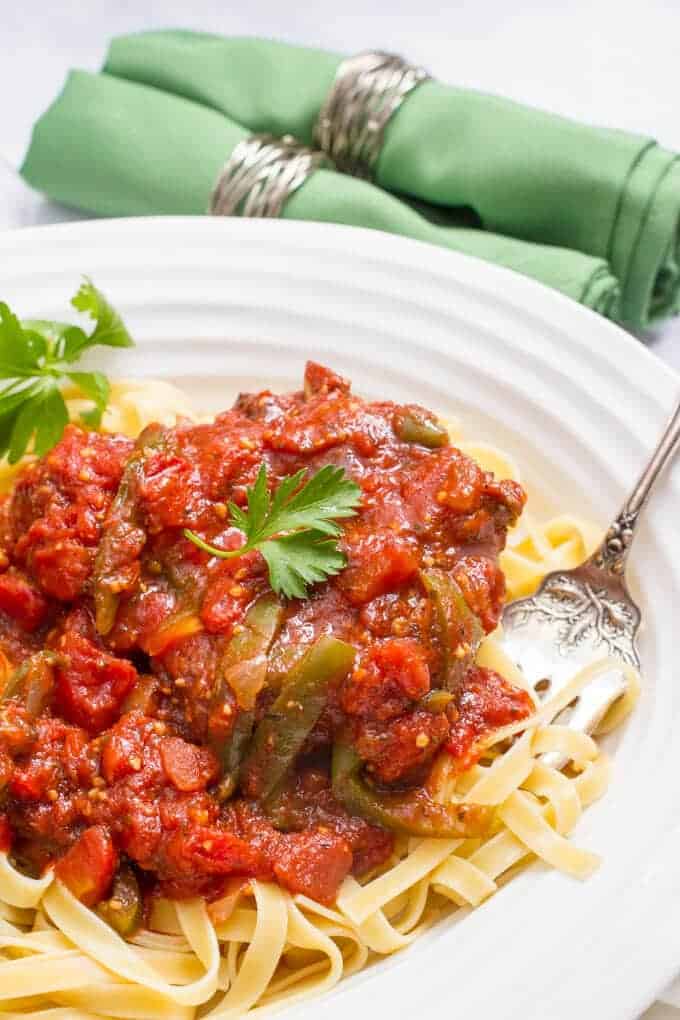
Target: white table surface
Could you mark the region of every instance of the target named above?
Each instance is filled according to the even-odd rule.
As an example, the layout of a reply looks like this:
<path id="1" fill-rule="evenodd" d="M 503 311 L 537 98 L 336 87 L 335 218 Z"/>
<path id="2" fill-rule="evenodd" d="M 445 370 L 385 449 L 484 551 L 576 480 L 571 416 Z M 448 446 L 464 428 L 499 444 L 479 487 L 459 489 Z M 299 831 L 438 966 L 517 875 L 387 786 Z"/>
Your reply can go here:
<path id="1" fill-rule="evenodd" d="M 259 34 L 350 52 L 372 47 L 397 51 L 426 66 L 434 75 L 458 84 L 498 93 L 580 119 L 652 135 L 666 146 L 680 151 L 678 48 L 680 37 L 680 0 L 572 0 L 566 4 L 561 0 L 405 0 L 298 0 L 289 4 L 276 0 L 253 0 L 240 6 L 219 0 L 138 0 L 133 4 L 123 0 L 56 0 L 22 0 L 18 3 L 0 0 L 0 109 L 0 229 L 77 219 L 79 214 L 47 201 L 27 188 L 14 172 L 25 150 L 32 122 L 52 100 L 70 67 L 96 70 L 101 64 L 108 39 L 115 34 L 151 28 L 178 26 L 241 35 Z M 679 318 L 656 329 L 646 340 L 657 355 L 680 370 L 680 322 Z M 680 1020 L 680 1010 L 659 1001 L 645 1015 L 645 1020 Z M 665 995 L 680 1007 L 680 982 Z"/>

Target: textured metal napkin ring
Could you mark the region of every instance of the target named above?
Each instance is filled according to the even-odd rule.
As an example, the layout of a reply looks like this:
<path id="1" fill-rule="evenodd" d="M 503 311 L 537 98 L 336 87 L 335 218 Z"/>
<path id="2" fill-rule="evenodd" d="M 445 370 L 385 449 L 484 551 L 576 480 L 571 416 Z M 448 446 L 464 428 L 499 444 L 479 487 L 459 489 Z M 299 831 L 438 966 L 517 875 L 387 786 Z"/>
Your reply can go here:
<path id="1" fill-rule="evenodd" d="M 208 211 L 211 215 L 258 217 L 278 217 L 287 198 L 302 185 L 315 169 L 333 164 L 325 154 L 305 146 L 288 134 L 280 138 L 266 134 L 255 134 L 239 143 L 220 172 L 211 195 Z"/>
<path id="2" fill-rule="evenodd" d="M 371 179 L 382 145 L 385 128 L 410 92 L 431 77 L 424 69 L 409 63 L 397 55 L 376 51 L 369 51 L 346 59 L 339 66 L 335 80 L 320 112 L 314 130 L 314 143 L 331 157 L 338 170 L 356 176 Z"/>

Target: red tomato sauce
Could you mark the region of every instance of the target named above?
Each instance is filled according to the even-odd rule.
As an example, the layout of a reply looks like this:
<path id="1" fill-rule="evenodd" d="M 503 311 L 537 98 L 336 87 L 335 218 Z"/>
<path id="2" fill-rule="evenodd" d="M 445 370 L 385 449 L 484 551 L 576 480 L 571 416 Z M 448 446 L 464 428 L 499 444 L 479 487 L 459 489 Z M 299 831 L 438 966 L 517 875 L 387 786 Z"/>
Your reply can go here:
<path id="1" fill-rule="evenodd" d="M 275 880 L 287 889 L 330 904 L 347 873 L 364 874 L 390 858 L 394 834 L 346 811 L 333 794 L 329 772 L 330 748 L 339 732 L 349 735 L 369 782 L 387 792 L 424 786 L 436 755 L 444 751 L 469 768 L 481 736 L 530 713 L 530 698 L 496 674 L 467 664 L 448 685 L 449 699 L 434 712 L 427 696 L 443 686 L 449 669 L 436 607 L 422 575 L 432 569 L 453 580 L 482 633 L 495 628 L 506 590 L 497 558 L 526 498 L 516 481 L 496 479 L 449 443 L 434 448 L 404 439 L 399 427 L 405 415 L 435 421 L 423 408 L 359 400 L 346 381 L 320 365 L 308 364 L 303 391 L 281 396 L 267 392 L 243 395 L 212 423 L 148 430 L 136 445 L 122 436 L 98 435 L 70 425 L 53 451 L 24 469 L 0 514 L 0 849 L 9 847 L 18 865 L 33 874 L 56 862 L 57 874 L 90 906 L 107 896 L 119 865 L 132 864 L 147 895 L 220 897 L 234 875 Z M 311 475 L 326 464 L 339 465 L 362 490 L 359 513 L 343 523 L 341 546 L 348 564 L 337 576 L 312 588 L 307 599 L 284 601 L 282 622 L 262 667 L 262 680 L 246 710 L 241 690 L 220 682 L 221 669 L 255 599 L 270 591 L 266 563 L 258 551 L 225 562 L 202 551 L 183 536 L 184 527 L 224 549 L 237 549 L 244 538 L 229 522 L 229 502 L 242 506 L 263 462 L 272 486 L 302 468 Z M 246 780 L 224 795 L 222 747 L 247 719 L 256 727 L 292 670 L 318 637 L 330 634 L 354 647 L 353 671 L 333 691 L 271 807 Z M 97 628 L 98 576 L 106 575 L 114 600 L 110 626 Z"/>

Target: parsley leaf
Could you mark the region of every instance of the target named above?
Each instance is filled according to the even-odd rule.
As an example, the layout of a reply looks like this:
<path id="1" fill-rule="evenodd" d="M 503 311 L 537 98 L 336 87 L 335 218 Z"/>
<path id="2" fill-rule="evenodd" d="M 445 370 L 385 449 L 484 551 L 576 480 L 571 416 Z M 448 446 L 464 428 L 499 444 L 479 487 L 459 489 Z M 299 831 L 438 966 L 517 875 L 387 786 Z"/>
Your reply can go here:
<path id="1" fill-rule="evenodd" d="M 134 342 L 130 336 L 120 316 L 103 295 L 89 279 L 85 278 L 79 290 L 72 300 L 72 305 L 77 309 L 88 314 L 96 323 L 94 330 L 88 338 L 88 346 L 103 345 L 114 347 L 128 347 L 133 346 Z"/>
<path id="2" fill-rule="evenodd" d="M 284 594 L 289 598 L 297 598 L 302 599 L 307 597 L 307 586 L 322 582 L 330 576 L 337 575 L 346 565 L 346 556 L 339 550 L 336 539 L 327 537 L 318 531 L 302 531 L 265 541 L 260 548 L 268 567 L 271 586 L 275 592 Z"/>
<path id="3" fill-rule="evenodd" d="M 283 479 L 272 496 L 269 491 L 267 468 L 262 463 L 255 484 L 247 489 L 247 510 L 229 503 L 230 523 L 245 534 L 245 545 L 233 550 L 224 550 L 211 545 L 189 530 L 183 531 L 186 537 L 205 552 L 222 559 L 236 558 L 254 549 L 259 550 L 267 563 L 272 590 L 289 598 L 307 598 L 309 585 L 319 583 L 340 572 L 346 565 L 345 555 L 338 547 L 337 540 L 343 531 L 336 521 L 355 516 L 361 495 L 360 487 L 346 476 L 343 468 L 329 465 L 322 468 L 306 482 L 304 469 Z"/>
<path id="4" fill-rule="evenodd" d="M 110 388 L 107 378 L 100 372 L 83 373 L 79 372 L 68 372 L 67 376 L 93 403 L 94 407 L 81 413 L 80 418 L 88 425 L 95 428 L 99 426 L 109 400 Z"/>
<path id="5" fill-rule="evenodd" d="M 58 442 L 69 419 L 68 412 L 60 387 L 67 379 L 74 383 L 92 403 L 92 408 L 81 413 L 82 422 L 92 427 L 98 427 L 109 399 L 109 382 L 101 372 L 71 371 L 71 367 L 85 351 L 95 346 L 130 347 L 133 342 L 121 318 L 98 289 L 87 278 L 72 300 L 72 306 L 94 318 L 94 326 L 89 333 L 79 326 L 43 320 L 20 321 L 4 302 L 0 302 L 0 457 L 6 456 L 11 464 L 21 460 L 33 439 L 33 451 L 42 456 Z"/>

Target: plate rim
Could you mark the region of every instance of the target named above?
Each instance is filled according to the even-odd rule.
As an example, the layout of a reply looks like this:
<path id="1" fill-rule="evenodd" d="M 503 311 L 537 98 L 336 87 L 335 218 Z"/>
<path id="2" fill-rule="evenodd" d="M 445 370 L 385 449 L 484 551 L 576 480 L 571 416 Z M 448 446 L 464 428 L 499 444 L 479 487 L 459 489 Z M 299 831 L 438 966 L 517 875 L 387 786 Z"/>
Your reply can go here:
<path id="1" fill-rule="evenodd" d="M 659 391 L 673 391 L 677 400 L 680 373 L 660 359 L 641 342 L 614 323 L 556 291 L 514 271 L 421 242 L 372 230 L 338 225 L 282 221 L 227 219 L 203 217 L 136 217 L 107 220 L 92 219 L 66 223 L 13 228 L 0 234 L 0 253 L 21 250 L 30 260 L 32 244 L 46 238 L 82 243 L 84 249 L 100 235 L 124 239 L 140 232 L 150 239 L 196 231 L 206 244 L 221 235 L 232 240 L 250 235 L 256 241 L 266 244 L 269 239 L 288 245 L 325 242 L 327 250 L 347 255 L 358 247 L 380 259 L 432 273 L 448 269 L 458 281 L 486 292 L 504 287 L 500 304 L 526 303 L 541 319 L 566 320 L 564 331 L 578 347 L 578 328 L 588 332 L 596 357 L 629 378 L 639 372 L 638 380 L 648 391 L 659 390 L 651 397 L 659 408 L 663 403 L 657 399 Z M 656 922 L 653 959 L 648 951 L 642 989 L 636 989 L 622 981 L 612 991 L 613 997 L 607 1008 L 607 1017 L 633 1016 L 630 1008 L 644 1008 L 678 971 L 680 956 L 679 936 L 672 937 L 672 917 Z M 663 861 L 673 862 L 680 850 L 680 829 L 660 843 L 646 884 L 649 889 L 655 875 L 664 870 Z M 343 1004 L 362 1005 L 363 993 L 352 985 L 333 990 Z M 304 1002 L 296 1005 L 297 1016 L 305 1015 L 322 1000 L 311 1000 L 311 1007 Z M 646 900 L 638 912 L 646 915 L 655 906 Z M 0 285 L 8 274 L 0 266 Z"/>
<path id="2" fill-rule="evenodd" d="M 29 226 L 13 226 L 0 231 L 0 249 L 45 236 L 56 238 L 83 235 L 83 241 L 98 232 L 125 233 L 133 228 L 152 233 L 184 226 L 204 230 L 232 230 L 237 237 L 243 224 L 250 231 L 274 231 L 290 235 L 290 240 L 328 236 L 334 246 L 359 238 L 377 253 L 392 261 L 403 252 L 404 261 L 418 261 L 421 270 L 420 256 L 434 269 L 440 260 L 443 266 L 447 261 L 460 272 L 467 271 L 509 282 L 510 290 L 532 292 L 537 301 L 554 302 L 566 313 L 579 315 L 596 331 L 609 334 L 625 345 L 627 356 L 638 357 L 642 363 L 680 385 L 680 370 L 662 360 L 640 339 L 615 322 L 557 290 L 517 271 L 469 254 L 459 252 L 416 239 L 391 234 L 377 229 L 327 223 L 281 219 L 256 219 L 185 215 L 149 216 L 103 218 L 90 217 L 79 220 Z"/>

